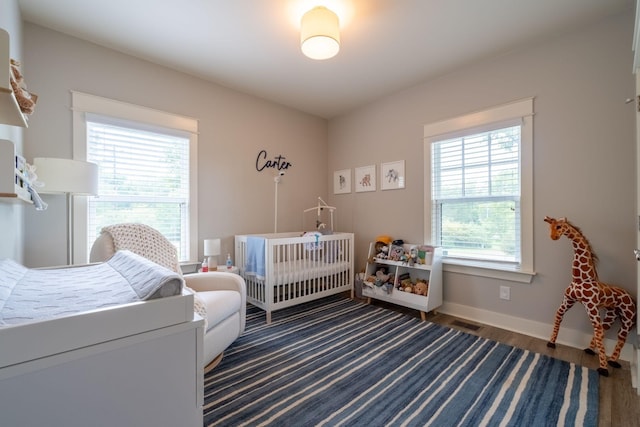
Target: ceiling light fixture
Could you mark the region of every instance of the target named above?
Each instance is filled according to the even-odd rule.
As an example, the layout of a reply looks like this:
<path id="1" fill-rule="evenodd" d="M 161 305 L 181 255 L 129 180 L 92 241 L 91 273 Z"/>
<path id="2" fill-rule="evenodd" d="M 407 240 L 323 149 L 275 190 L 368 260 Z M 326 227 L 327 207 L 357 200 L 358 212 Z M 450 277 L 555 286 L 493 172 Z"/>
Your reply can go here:
<path id="1" fill-rule="evenodd" d="M 339 19 L 335 13 L 323 6 L 319 6 L 310 10 L 303 15 L 301 21 L 301 51 L 308 57 L 312 59 L 321 60 L 328 59 L 334 56 L 339 52 L 340 46 Z"/>

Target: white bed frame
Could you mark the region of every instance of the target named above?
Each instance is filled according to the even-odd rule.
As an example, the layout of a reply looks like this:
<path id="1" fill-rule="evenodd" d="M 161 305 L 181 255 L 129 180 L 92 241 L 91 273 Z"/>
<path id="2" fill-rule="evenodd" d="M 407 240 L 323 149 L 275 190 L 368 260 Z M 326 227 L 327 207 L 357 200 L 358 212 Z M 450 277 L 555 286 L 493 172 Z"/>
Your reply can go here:
<path id="1" fill-rule="evenodd" d="M 353 258 L 354 246 L 354 233 L 338 233 L 323 235 L 317 239 L 313 236 L 302 237 L 303 232 L 284 233 L 244 235 L 235 235 L 235 249 L 236 263 L 247 287 L 247 301 L 252 304 L 266 311 L 266 321 L 270 324 L 272 311 L 310 301 L 341 292 L 350 291 L 353 298 L 354 264 Z M 252 236 L 265 238 L 265 278 L 259 278 L 246 272 L 247 252 L 247 239 Z"/>
<path id="2" fill-rule="evenodd" d="M 182 295 L 127 304 L 61 317 L 0 328 L 0 412 L 3 425 L 58 425 L 62 426 L 113 425 L 163 425 L 202 426 L 203 382 L 202 358 L 203 352 L 203 321 L 193 312 L 193 294 L 185 290 Z"/>

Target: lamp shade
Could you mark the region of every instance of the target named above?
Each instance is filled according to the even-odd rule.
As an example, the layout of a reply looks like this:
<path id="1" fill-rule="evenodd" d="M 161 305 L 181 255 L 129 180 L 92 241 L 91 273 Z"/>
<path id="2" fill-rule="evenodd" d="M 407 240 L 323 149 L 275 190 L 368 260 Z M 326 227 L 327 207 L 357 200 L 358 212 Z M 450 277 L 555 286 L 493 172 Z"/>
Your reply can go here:
<path id="1" fill-rule="evenodd" d="M 38 180 L 45 185 L 37 192 L 46 193 L 66 193 L 78 195 L 94 195 L 98 194 L 98 165 L 93 163 L 68 159 L 54 158 L 34 158 L 34 163 Z"/>
<path id="2" fill-rule="evenodd" d="M 204 256 L 216 256 L 220 255 L 220 239 L 205 239 L 204 242 Z"/>
<path id="3" fill-rule="evenodd" d="M 334 56 L 339 52 L 340 44 L 339 19 L 335 13 L 323 6 L 319 6 L 310 10 L 303 15 L 301 21 L 301 50 L 308 58 L 320 60 L 328 59 Z"/>

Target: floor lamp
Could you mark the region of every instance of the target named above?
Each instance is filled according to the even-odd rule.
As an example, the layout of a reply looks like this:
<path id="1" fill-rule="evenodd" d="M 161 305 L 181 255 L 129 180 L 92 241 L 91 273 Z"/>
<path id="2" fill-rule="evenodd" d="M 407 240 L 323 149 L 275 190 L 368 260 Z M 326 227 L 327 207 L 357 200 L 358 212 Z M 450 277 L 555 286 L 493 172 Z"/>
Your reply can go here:
<path id="1" fill-rule="evenodd" d="M 74 219 L 72 199 L 74 195 L 97 195 L 98 191 L 98 165 L 93 163 L 68 159 L 54 158 L 34 158 L 34 164 L 38 180 L 44 184 L 37 192 L 47 194 L 65 194 L 67 199 L 67 265 L 73 264 L 73 245 L 74 241 L 73 230 Z"/>
<path id="2" fill-rule="evenodd" d="M 278 186 L 281 181 L 282 177 L 286 173 L 282 170 L 279 174 L 274 177 L 275 188 L 274 213 L 274 233 L 277 233 L 278 215 Z"/>

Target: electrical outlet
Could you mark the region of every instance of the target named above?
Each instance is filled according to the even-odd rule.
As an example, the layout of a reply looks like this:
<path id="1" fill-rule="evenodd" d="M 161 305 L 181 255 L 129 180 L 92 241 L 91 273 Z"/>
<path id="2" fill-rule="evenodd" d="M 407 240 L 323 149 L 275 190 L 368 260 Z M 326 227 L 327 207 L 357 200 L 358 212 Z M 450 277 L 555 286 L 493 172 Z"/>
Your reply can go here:
<path id="1" fill-rule="evenodd" d="M 510 287 L 506 286 L 500 286 L 499 297 L 504 300 L 510 300 Z"/>

